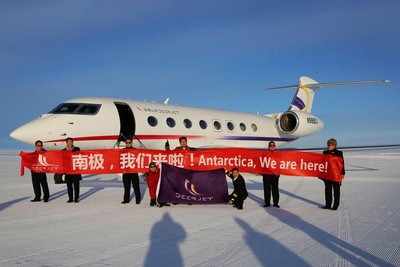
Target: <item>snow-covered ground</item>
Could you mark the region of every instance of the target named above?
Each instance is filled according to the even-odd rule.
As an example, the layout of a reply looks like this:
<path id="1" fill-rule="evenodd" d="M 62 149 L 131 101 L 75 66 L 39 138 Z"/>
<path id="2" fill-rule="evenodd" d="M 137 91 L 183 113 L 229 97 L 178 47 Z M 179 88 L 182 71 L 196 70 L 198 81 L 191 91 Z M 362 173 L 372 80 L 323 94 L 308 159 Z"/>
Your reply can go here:
<path id="1" fill-rule="evenodd" d="M 81 183 L 81 203 L 67 203 L 66 185 L 54 184 L 52 175 L 48 175 L 51 197 L 48 203 L 30 202 L 34 195 L 28 170 L 24 177 L 19 177 L 19 156 L 14 152 L 1 151 L 0 159 L 0 266 L 245 266 L 400 266 L 400 154 L 389 150 L 385 152 L 345 152 L 347 173 L 342 189 L 341 205 L 337 211 L 325 210 L 318 208 L 324 203 L 323 182 L 315 178 L 281 176 L 280 181 L 281 208 L 263 208 L 262 178 L 244 173 L 250 197 L 245 201 L 244 210 L 238 210 L 226 205 L 199 206 L 179 205 L 160 208 L 149 206 L 149 198 L 145 183 L 141 184 L 143 200 L 139 206 L 133 203 L 121 205 L 123 190 L 121 178 L 116 175 L 86 176 Z"/>

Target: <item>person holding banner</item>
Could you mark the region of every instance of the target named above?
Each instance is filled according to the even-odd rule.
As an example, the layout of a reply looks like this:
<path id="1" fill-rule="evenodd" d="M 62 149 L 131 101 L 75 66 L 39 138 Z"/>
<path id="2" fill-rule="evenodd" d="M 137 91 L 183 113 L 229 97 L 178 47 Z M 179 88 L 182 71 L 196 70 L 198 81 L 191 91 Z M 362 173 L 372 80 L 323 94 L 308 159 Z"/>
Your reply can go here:
<path id="1" fill-rule="evenodd" d="M 156 206 L 156 205 L 160 208 L 164 206 L 170 206 L 168 203 L 164 202 L 157 202 L 156 197 L 157 199 L 156 192 L 160 177 L 160 173 L 159 168 L 158 169 L 155 162 L 150 162 L 149 167 L 149 171 L 143 175 L 146 177 L 150 199 L 150 206 Z"/>
<path id="2" fill-rule="evenodd" d="M 179 140 L 180 146 L 176 147 L 175 150 L 188 150 L 192 151 L 196 150 L 196 148 L 190 147 L 187 145 L 187 138 L 184 136 L 180 137 Z M 165 144 L 165 148 L 167 151 L 171 149 L 170 148 L 168 140 L 167 141 Z"/>
<path id="3" fill-rule="evenodd" d="M 337 210 L 339 206 L 340 198 L 340 190 L 341 182 L 337 182 L 324 179 L 321 179 L 324 181 L 325 189 L 325 206 L 321 207 L 324 209 L 328 209 Z M 342 151 L 338 150 L 337 149 L 337 143 L 336 139 L 332 138 L 327 141 L 327 146 L 328 146 L 327 150 L 323 151 L 323 154 L 328 154 L 339 157 L 342 159 L 343 167 L 341 172 L 343 179 L 345 174 L 344 159 Z M 334 199 L 333 206 L 332 205 L 332 188 L 333 190 L 333 195 Z"/>
<path id="4" fill-rule="evenodd" d="M 81 174 L 67 174 L 65 175 L 65 179 L 67 186 L 67 188 L 69 199 L 66 203 L 72 203 L 73 201 L 78 204 L 79 200 L 80 182 L 81 178 L 82 180 Z M 74 142 L 72 138 L 68 137 L 67 139 L 66 137 L 66 146 L 63 150 L 70 150 L 73 152 L 80 151 L 80 148 L 74 146 Z"/>
<path id="5" fill-rule="evenodd" d="M 148 172 L 143 175 L 145 175 L 148 188 L 148 190 L 150 197 L 150 206 L 154 206 L 157 204 L 156 199 L 156 194 L 157 186 L 159 181 L 159 177 L 160 175 L 159 170 L 154 162 L 150 162 L 149 166 L 149 170 Z"/>
<path id="6" fill-rule="evenodd" d="M 130 189 L 131 183 L 135 194 L 135 198 L 136 204 L 140 204 L 141 200 L 141 194 L 140 189 L 139 178 L 138 173 L 124 173 L 122 177 L 124 186 L 124 196 L 123 200 L 120 204 L 126 204 L 130 202 Z M 126 145 L 125 149 L 134 149 L 132 146 L 132 138 L 128 137 L 125 141 Z"/>
<path id="7" fill-rule="evenodd" d="M 32 183 L 34 191 L 35 196 L 36 197 L 30 201 L 32 202 L 36 202 L 41 201 L 41 186 L 42 188 L 44 197 L 43 200 L 44 202 L 48 202 L 50 194 L 49 193 L 49 188 L 48 186 L 46 173 L 40 173 L 32 171 L 31 170 Z M 43 149 L 43 143 L 40 139 L 35 142 L 35 145 L 36 148 L 35 152 L 39 153 L 47 150 Z"/>
<path id="8" fill-rule="evenodd" d="M 270 207 L 271 192 L 272 192 L 273 206 L 277 208 L 280 208 L 279 203 L 279 187 L 278 189 L 280 175 L 278 174 L 263 174 L 263 182 L 264 196 L 264 200 L 265 202 L 264 207 Z M 274 141 L 270 141 L 268 145 L 268 150 L 272 153 L 276 150 L 276 146 Z"/>
<path id="9" fill-rule="evenodd" d="M 234 190 L 229 196 L 229 199 L 228 204 L 233 204 L 237 209 L 242 210 L 244 201 L 247 198 L 248 194 L 246 187 L 244 178 L 240 175 L 239 169 L 235 167 L 231 171 L 227 171 L 226 174 L 233 180 Z"/>

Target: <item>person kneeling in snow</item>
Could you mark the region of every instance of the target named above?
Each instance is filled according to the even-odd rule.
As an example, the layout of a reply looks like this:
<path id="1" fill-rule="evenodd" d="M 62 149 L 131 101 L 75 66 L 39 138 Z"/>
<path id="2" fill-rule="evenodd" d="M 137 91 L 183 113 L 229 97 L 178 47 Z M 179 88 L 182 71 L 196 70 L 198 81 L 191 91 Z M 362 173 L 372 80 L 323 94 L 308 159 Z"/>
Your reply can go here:
<path id="1" fill-rule="evenodd" d="M 239 170 L 239 169 L 235 167 L 231 171 L 227 171 L 226 174 L 232 179 L 234 187 L 234 191 L 229 195 L 229 199 L 228 204 L 233 204 L 236 208 L 240 210 L 243 209 L 243 204 L 245 199 L 247 198 L 248 194 L 246 187 L 244 178 L 240 175 Z"/>

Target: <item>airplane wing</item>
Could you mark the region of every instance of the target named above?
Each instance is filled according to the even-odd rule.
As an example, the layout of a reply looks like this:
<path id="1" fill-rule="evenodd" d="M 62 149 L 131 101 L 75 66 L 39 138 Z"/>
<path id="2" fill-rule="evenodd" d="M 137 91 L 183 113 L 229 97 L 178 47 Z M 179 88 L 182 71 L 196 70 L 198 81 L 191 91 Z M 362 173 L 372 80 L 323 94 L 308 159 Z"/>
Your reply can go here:
<path id="1" fill-rule="evenodd" d="M 400 144 L 396 144 L 392 145 L 381 145 L 361 146 L 342 146 L 338 147 L 339 150 L 346 151 L 352 151 L 371 150 L 391 149 L 400 149 Z M 306 148 L 294 148 L 284 147 L 286 148 L 281 148 L 278 150 L 283 151 L 291 150 L 306 151 L 322 151 L 326 149 L 326 147 L 318 147 L 310 148 L 312 147 Z"/>

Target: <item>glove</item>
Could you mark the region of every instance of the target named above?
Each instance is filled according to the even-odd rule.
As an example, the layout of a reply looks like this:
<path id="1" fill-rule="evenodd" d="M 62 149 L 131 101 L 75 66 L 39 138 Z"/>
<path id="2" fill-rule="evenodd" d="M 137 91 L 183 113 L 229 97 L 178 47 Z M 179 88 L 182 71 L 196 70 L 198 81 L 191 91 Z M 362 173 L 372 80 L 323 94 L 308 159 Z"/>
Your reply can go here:
<path id="1" fill-rule="evenodd" d="M 233 204 L 233 202 L 234 201 L 230 200 L 226 203 L 230 205 L 231 204 Z"/>

